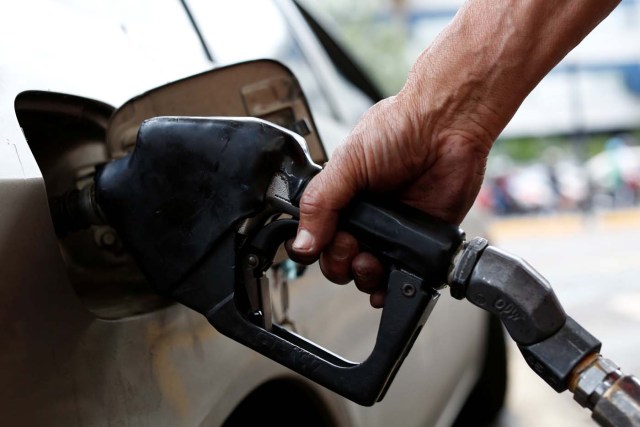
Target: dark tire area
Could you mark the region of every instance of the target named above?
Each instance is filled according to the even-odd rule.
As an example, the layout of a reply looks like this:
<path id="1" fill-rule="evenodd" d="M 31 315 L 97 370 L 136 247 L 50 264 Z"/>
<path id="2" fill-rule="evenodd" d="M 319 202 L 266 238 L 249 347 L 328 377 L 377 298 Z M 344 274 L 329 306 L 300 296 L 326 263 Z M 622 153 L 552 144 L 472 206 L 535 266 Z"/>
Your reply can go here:
<path id="1" fill-rule="evenodd" d="M 505 334 L 501 323 L 498 317 L 491 315 L 488 319 L 487 344 L 480 376 L 453 425 L 454 427 L 481 426 L 488 426 L 494 421 L 504 405 L 507 389 L 507 360 Z"/>
<path id="2" fill-rule="evenodd" d="M 222 426 L 225 427 L 275 426 L 282 427 L 304 426 L 309 427 L 329 427 L 335 424 L 327 410 L 317 396 L 297 382 L 288 380 L 277 380 L 264 384 L 256 389 L 238 405 Z"/>

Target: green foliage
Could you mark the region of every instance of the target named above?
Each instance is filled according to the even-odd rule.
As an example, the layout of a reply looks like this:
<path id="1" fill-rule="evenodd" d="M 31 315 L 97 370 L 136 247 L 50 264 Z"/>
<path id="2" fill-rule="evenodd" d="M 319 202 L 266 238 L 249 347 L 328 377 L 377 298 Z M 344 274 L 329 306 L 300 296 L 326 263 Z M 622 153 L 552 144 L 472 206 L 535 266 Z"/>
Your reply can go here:
<path id="1" fill-rule="evenodd" d="M 405 56 L 405 50 L 406 38 L 400 25 L 393 22 L 378 22 L 366 20 L 360 22 L 354 22 L 345 26 L 343 35 L 350 46 L 359 46 L 358 49 L 351 49 L 362 65 L 385 95 L 389 95 L 397 93 L 405 82 L 410 65 Z"/>
<path id="2" fill-rule="evenodd" d="M 324 15 L 330 17 L 337 25 L 338 32 L 337 36 L 345 47 L 370 76 L 374 82 L 382 91 L 387 96 L 397 93 L 404 83 L 413 60 L 407 57 L 407 32 L 401 12 L 392 9 L 392 2 L 383 0 L 374 0 L 363 2 L 351 2 L 347 8 L 343 0 L 318 0 L 304 2 Z"/>
<path id="3" fill-rule="evenodd" d="M 567 154 L 582 160 L 586 160 L 603 151 L 606 143 L 614 134 L 593 134 L 581 137 L 571 136 L 539 137 L 507 138 L 502 138 L 497 141 L 492 152 L 498 154 L 505 155 L 517 162 L 524 163 L 528 163 L 540 160 L 543 155 L 549 148 L 554 147 Z M 640 130 L 628 132 L 637 141 L 640 141 Z"/>
<path id="4" fill-rule="evenodd" d="M 542 140 L 539 138 L 529 137 L 527 138 L 519 138 L 499 139 L 495 144 L 493 150 L 494 153 L 505 155 L 518 162 L 529 162 L 540 157 L 545 148 L 547 148 L 554 144 L 548 140 Z M 562 143 L 558 141 L 557 145 L 562 145 Z"/>

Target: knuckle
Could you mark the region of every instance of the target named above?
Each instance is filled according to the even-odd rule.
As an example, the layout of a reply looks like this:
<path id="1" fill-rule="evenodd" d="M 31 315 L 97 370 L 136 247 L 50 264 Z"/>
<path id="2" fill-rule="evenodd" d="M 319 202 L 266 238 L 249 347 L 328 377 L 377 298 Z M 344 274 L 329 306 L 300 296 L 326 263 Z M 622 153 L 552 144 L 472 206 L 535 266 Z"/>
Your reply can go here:
<path id="1" fill-rule="evenodd" d="M 349 261 L 357 255 L 358 249 L 358 243 L 354 237 L 347 233 L 339 231 L 336 234 L 332 243 L 327 250 L 327 255 L 337 262 L 345 262 Z"/>
<path id="2" fill-rule="evenodd" d="M 299 206 L 301 213 L 305 213 L 311 215 L 315 214 L 317 212 L 321 211 L 323 203 L 324 197 L 321 190 L 310 184 L 305 191 L 301 199 L 300 198 Z"/>

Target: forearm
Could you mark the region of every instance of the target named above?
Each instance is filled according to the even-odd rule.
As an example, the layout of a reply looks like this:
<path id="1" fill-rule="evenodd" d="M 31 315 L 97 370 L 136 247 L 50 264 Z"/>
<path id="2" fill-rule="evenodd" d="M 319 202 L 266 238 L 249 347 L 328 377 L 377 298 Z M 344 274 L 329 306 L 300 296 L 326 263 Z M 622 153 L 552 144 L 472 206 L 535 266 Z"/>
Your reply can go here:
<path id="1" fill-rule="evenodd" d="M 465 138 L 490 146 L 525 98 L 544 76 L 600 22 L 618 4 L 619 0 L 524 0 L 516 1 L 470 0 L 460 10 L 451 23 L 421 55 L 411 71 L 407 83 L 399 96 L 416 109 L 416 130 L 427 140 L 437 141 L 449 132 L 468 132 Z M 429 118 L 424 121 L 419 120 L 421 116 Z"/>
<path id="2" fill-rule="evenodd" d="M 359 289 L 372 293 L 371 303 L 378 308 L 382 304 L 384 289 L 377 288 L 375 263 L 357 258 L 357 242 L 344 236 L 338 238 L 335 233 L 339 213 L 358 192 L 379 193 L 449 222 L 460 223 L 472 204 L 482 184 L 487 156 L 494 141 L 527 95 L 547 73 L 615 7 L 618 0 L 469 0 L 450 24 L 416 62 L 405 86 L 397 96 L 384 100 L 367 111 L 342 146 L 335 151 L 330 162 L 308 185 L 300 201 L 300 227 L 292 249 L 300 261 L 312 261 L 323 251 L 322 271 L 332 280 L 342 284 L 354 276 Z"/>

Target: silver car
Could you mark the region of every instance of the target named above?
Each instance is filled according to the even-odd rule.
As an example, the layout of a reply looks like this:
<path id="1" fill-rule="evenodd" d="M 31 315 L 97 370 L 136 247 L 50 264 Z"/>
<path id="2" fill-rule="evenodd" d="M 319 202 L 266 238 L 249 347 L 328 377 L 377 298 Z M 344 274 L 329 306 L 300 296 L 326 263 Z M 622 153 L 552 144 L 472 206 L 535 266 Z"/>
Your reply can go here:
<path id="1" fill-rule="evenodd" d="M 375 88 L 314 20 L 293 1 L 118 0 L 107 3 L 93 0 L 27 0 L 4 5 L 0 18 L 0 228 L 0 315 L 4 322 L 0 337 L 4 352 L 0 359 L 0 401 L 5 426 L 87 426 L 91 425 L 186 426 L 246 425 L 251 422 L 286 425 L 403 426 L 464 424 L 489 420 L 502 406 L 506 378 L 504 345 L 500 325 L 472 305 L 454 300 L 445 292 L 383 401 L 369 408 L 356 405 L 217 333 L 201 315 L 155 295 L 116 234 L 107 226 L 57 238 L 49 211 L 49 200 L 71 188 L 83 188 L 97 165 L 128 151 L 137 125 L 117 127 L 138 113 L 164 111 L 142 94 L 172 82 L 238 62 L 262 58 L 278 59 L 293 71 L 306 95 L 320 136 L 311 147 L 317 161 L 324 161 L 364 110 L 377 100 Z M 380 311 L 369 308 L 366 297 L 353 288 L 327 284 L 314 266 L 299 277 L 297 269 L 289 269 L 290 281 L 274 280 L 276 313 L 304 336 L 352 360 L 364 360 L 373 347 Z M 192 114 L 192 104 L 206 104 L 218 112 L 231 102 L 222 95 L 238 75 L 231 74 L 196 92 L 172 94 L 170 109 L 176 114 Z M 243 78 L 258 82 L 264 69 L 244 67 Z M 462 224 L 469 235 L 484 234 L 477 222 Z"/>

